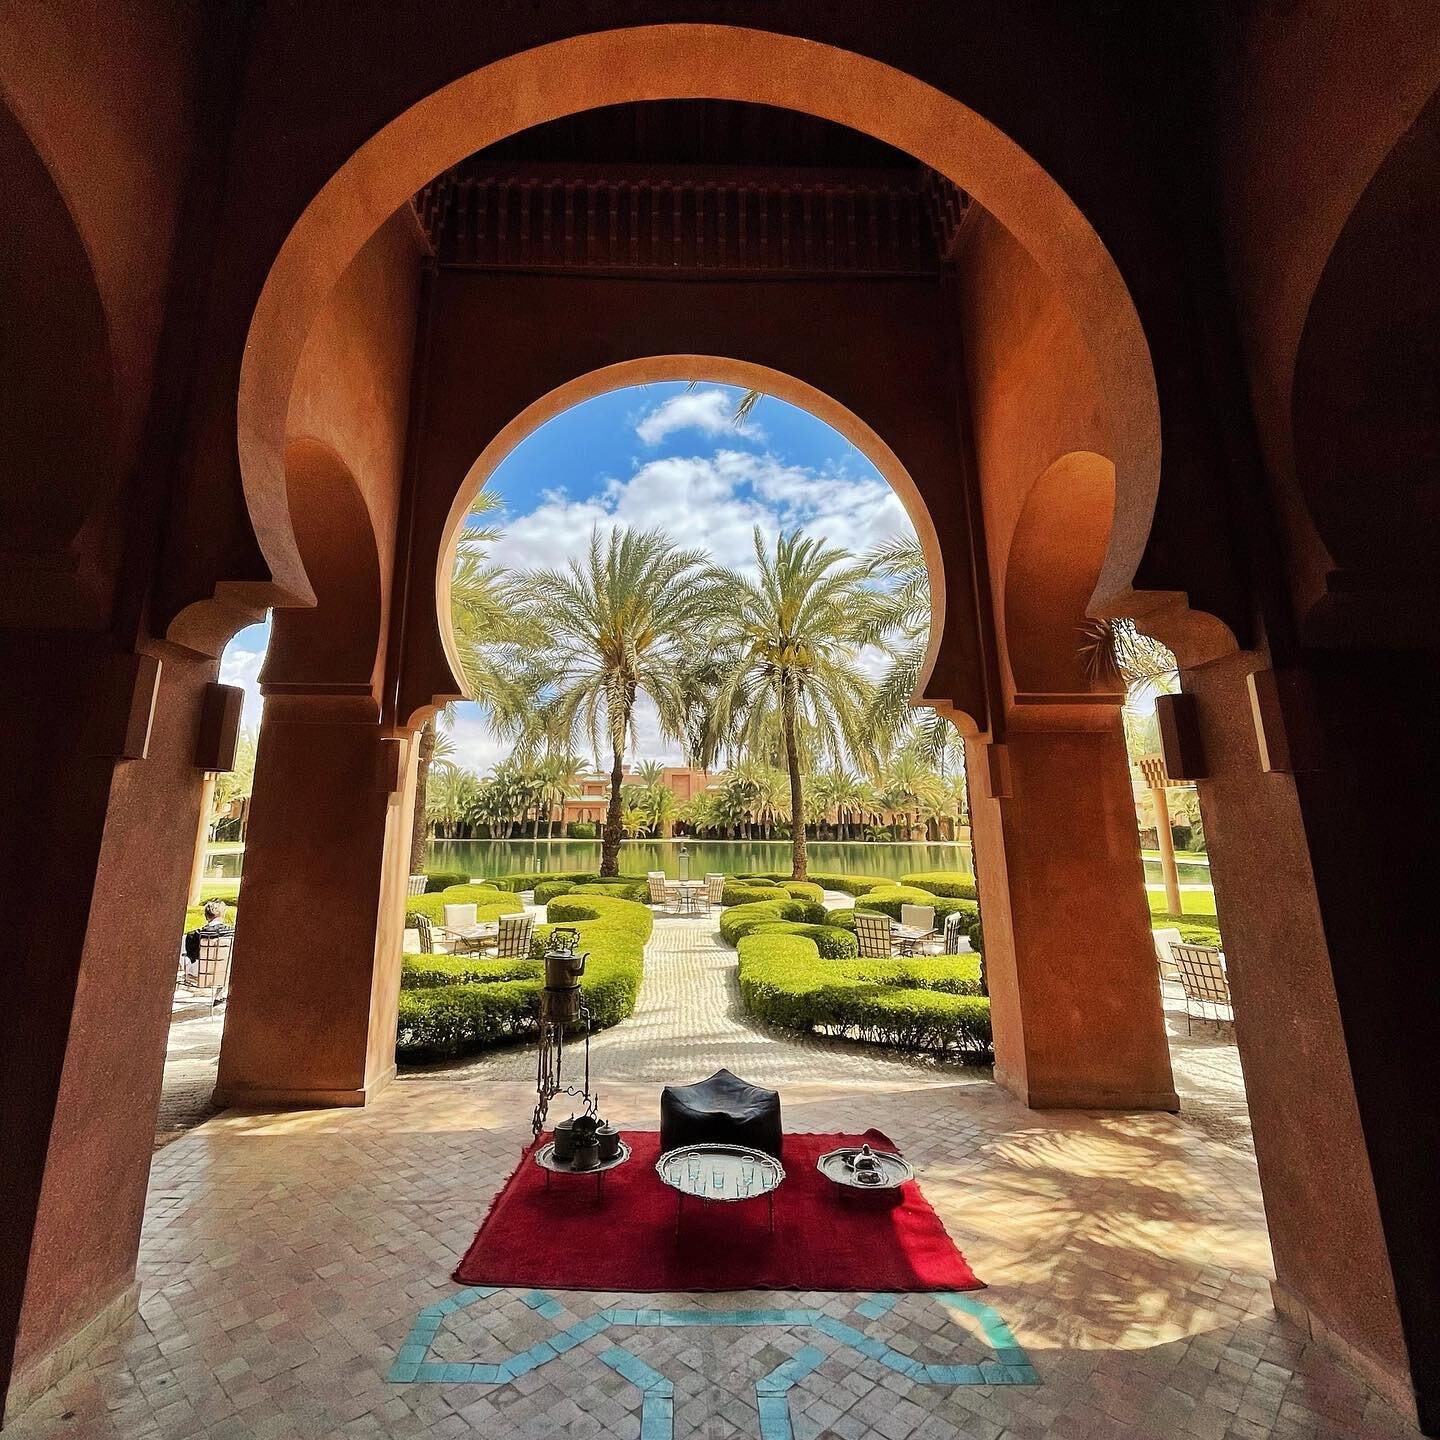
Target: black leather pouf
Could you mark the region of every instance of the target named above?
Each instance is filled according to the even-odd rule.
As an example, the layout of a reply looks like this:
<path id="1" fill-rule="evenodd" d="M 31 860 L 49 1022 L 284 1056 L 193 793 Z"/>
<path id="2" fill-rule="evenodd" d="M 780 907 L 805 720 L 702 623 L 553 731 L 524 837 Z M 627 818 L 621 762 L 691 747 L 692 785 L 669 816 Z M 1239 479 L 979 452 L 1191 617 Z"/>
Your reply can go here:
<path id="1" fill-rule="evenodd" d="M 666 1086 L 662 1091 L 660 1109 L 660 1146 L 662 1153 L 687 1145 L 706 1143 L 721 1143 L 747 1146 L 781 1159 L 782 1145 L 781 1113 L 778 1093 L 746 1082 L 723 1068 L 705 1080 L 686 1086 Z"/>

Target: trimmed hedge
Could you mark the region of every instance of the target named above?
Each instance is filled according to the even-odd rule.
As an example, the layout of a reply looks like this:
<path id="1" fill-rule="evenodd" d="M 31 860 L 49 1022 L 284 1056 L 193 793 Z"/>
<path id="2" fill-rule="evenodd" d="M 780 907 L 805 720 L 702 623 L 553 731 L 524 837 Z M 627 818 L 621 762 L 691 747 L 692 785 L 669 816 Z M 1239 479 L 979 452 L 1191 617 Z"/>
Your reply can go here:
<path id="1" fill-rule="evenodd" d="M 1151 914 L 1151 929 L 1179 929 L 1183 943 L 1214 948 L 1224 948 L 1221 933 L 1217 925 L 1205 922 L 1202 918 L 1189 915 L 1179 916 L 1172 914 Z"/>
<path id="2" fill-rule="evenodd" d="M 403 1059 L 425 1060 L 463 1053 L 508 1039 L 532 1037 L 536 1032 L 543 975 L 539 961 L 551 924 L 537 927 L 530 960 L 485 961 L 466 957 L 415 956 L 404 962 L 399 1008 L 396 1052 Z M 614 897 L 570 895 L 551 901 L 549 915 L 557 922 L 574 925 L 581 933 L 580 950 L 590 953 L 581 989 L 596 1029 L 616 1023 L 633 1011 L 643 971 L 643 949 L 654 921 L 646 906 Z"/>
<path id="3" fill-rule="evenodd" d="M 481 984 L 543 977 L 543 963 L 533 958 L 486 959 L 482 956 L 423 955 L 406 957 L 402 965 L 401 989 L 421 989 L 460 984 Z"/>
<path id="4" fill-rule="evenodd" d="M 517 893 L 533 889 L 539 884 L 549 881 L 565 881 L 574 884 L 597 880 L 599 875 L 595 872 L 516 872 L 500 876 L 488 878 L 487 883 L 493 887 Z"/>
<path id="5" fill-rule="evenodd" d="M 940 988 L 933 982 L 947 965 L 955 983 L 964 982 L 971 957 L 950 957 L 944 960 L 873 962 L 823 960 L 814 941 L 801 934 L 751 933 L 739 943 L 739 981 L 743 1003 L 756 1018 L 779 1027 L 806 1031 L 821 1030 L 906 1049 L 958 1054 L 969 1061 L 989 1060 L 992 1048 L 989 999 Z"/>
<path id="6" fill-rule="evenodd" d="M 747 934 L 771 934 L 800 935 L 813 941 L 823 961 L 854 960 L 858 955 L 858 943 L 854 933 L 837 926 L 772 920 L 755 924 L 748 929 Z"/>
<path id="7" fill-rule="evenodd" d="M 727 877 L 723 889 L 721 903 L 724 907 L 766 902 L 785 898 L 786 892 L 782 891 L 774 882 L 762 880 L 737 880 Z"/>
<path id="8" fill-rule="evenodd" d="M 854 875 L 826 872 L 822 873 L 810 872 L 808 882 L 790 882 L 788 873 L 771 872 L 762 878 L 788 883 L 807 883 L 819 885 L 824 890 L 830 890 L 857 896 L 875 889 L 893 886 L 895 880 L 883 877 Z"/>
<path id="9" fill-rule="evenodd" d="M 426 889 L 426 894 L 437 893 L 451 887 L 468 884 L 470 880 L 469 872 L 458 872 L 426 871 L 427 880 Z"/>
<path id="10" fill-rule="evenodd" d="M 901 876 L 900 884 L 926 891 L 937 896 L 978 900 L 978 892 L 975 877 L 964 872 L 936 871 Z"/>
<path id="11" fill-rule="evenodd" d="M 434 924 L 444 924 L 444 905 L 476 903 L 477 908 L 477 923 L 493 920 L 504 914 L 523 913 L 524 903 L 515 895 L 486 887 L 464 885 L 453 887 L 438 894 L 406 897 L 405 916 L 422 915 Z"/>
<path id="12" fill-rule="evenodd" d="M 230 905 L 234 905 L 237 901 L 240 884 L 239 879 L 201 882 L 201 900 L 219 899 Z"/>
<path id="13" fill-rule="evenodd" d="M 608 880 L 576 880 L 564 878 L 542 881 L 534 887 L 534 900 L 537 905 L 546 905 L 557 896 L 570 893 L 579 893 L 625 899 L 644 903 L 648 902 L 648 882 L 642 878 L 624 876 Z"/>
<path id="14" fill-rule="evenodd" d="M 756 926 L 780 921 L 814 925 L 825 925 L 828 917 L 824 907 L 810 901 L 779 896 L 770 900 L 727 907 L 720 917 L 719 930 L 723 941 L 732 945 Z"/>

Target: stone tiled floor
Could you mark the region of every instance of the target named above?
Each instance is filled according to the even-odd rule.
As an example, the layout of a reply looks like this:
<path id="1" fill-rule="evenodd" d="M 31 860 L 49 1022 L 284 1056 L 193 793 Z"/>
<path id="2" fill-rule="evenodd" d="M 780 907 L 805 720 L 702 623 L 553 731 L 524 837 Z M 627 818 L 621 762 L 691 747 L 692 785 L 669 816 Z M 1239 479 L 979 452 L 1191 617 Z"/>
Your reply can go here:
<path id="1" fill-rule="evenodd" d="M 598 1358 L 599 1340 L 504 1384 L 391 1382 L 390 1369 L 422 1309 L 459 1292 L 447 1277 L 527 1137 L 525 1084 L 401 1080 L 365 1111 L 221 1115 L 157 1153 L 141 1261 L 141 1315 L 16 1424 L 16 1433 L 85 1436 L 607 1436 L 638 1440 L 645 1392 Z M 1006 1320 L 1039 1376 L 1039 1385 L 926 1385 L 840 1345 L 787 1394 L 795 1436 L 1035 1440 L 1049 1436 L 1368 1437 L 1412 1434 L 1360 1382 L 1275 1317 L 1267 1297 L 1268 1252 L 1253 1165 L 1243 1153 L 1208 1140 L 1174 1118 L 1032 1114 L 989 1085 L 935 1085 L 918 1077 L 911 1084 L 787 1085 L 786 1116 L 790 1129 L 886 1129 L 915 1162 L 928 1195 L 989 1289 L 976 1296 Z M 720 1325 L 642 1333 L 633 1352 L 674 1384 L 676 1436 L 762 1435 L 755 1383 L 815 1341 L 813 1331 L 781 1323 L 741 1329 Z M 632 1306 L 814 1309 L 932 1364 L 970 1364 L 984 1357 L 974 1334 L 928 1297 L 906 1297 L 890 1312 L 856 1322 L 862 1295 L 644 1296 Z M 506 1292 L 491 1312 L 471 1310 L 445 1341 L 445 1359 L 511 1352 L 554 1325 Z M 655 1124 L 655 1086 L 624 1081 L 607 1087 L 607 1111 L 627 1125 Z M 556 1293 L 560 1305 L 577 1319 L 625 1297 Z"/>
<path id="2" fill-rule="evenodd" d="M 996 1355 L 975 1316 L 932 1296 L 878 1297 L 857 1293 L 634 1296 L 506 1291 L 471 1296 L 437 1323 L 426 1359 L 454 1366 L 497 1362 L 528 1351 L 545 1360 L 493 1384 L 470 1378 L 391 1378 L 426 1309 L 465 1294 L 447 1278 L 528 1137 L 529 1083 L 505 1077 L 518 1055 L 401 1079 L 366 1110 L 278 1114 L 225 1112 L 156 1152 L 141 1258 L 141 1313 L 12 1427 L 17 1435 L 150 1437 L 448 1436 L 693 1437 L 1081 1440 L 1097 1437 L 1383 1437 L 1415 1434 L 1349 1372 L 1275 1316 L 1268 1296 L 1269 1254 L 1253 1162 L 1240 1135 L 1216 1138 L 1178 1117 L 1030 1113 L 977 1075 L 756 1033 L 721 995 L 734 987 L 702 924 L 662 921 L 638 1015 L 595 1043 L 607 1115 L 631 1127 L 656 1125 L 656 1080 L 723 1061 L 784 1087 L 787 1129 L 885 1129 L 914 1162 L 927 1195 L 989 1289 L 971 1296 L 1012 1331 L 1039 1383 L 957 1383 Z M 1176 1053 L 1181 1086 L 1208 1085 L 1218 1115 L 1235 1108 L 1224 1046 L 1198 1039 Z M 572 1326 L 636 1309 L 715 1312 L 714 1323 L 598 1327 L 552 1357 L 543 1343 Z M 732 1319 L 756 1310 L 779 1312 L 757 1324 Z"/>

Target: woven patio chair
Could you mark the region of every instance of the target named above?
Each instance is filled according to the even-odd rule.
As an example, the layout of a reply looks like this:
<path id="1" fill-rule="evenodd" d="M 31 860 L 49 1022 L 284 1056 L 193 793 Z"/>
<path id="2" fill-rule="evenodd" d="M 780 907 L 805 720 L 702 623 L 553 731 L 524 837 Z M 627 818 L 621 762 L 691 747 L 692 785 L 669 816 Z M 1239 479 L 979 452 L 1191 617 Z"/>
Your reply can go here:
<path id="1" fill-rule="evenodd" d="M 895 945 L 889 916 L 861 912 L 854 916 L 859 958 L 892 958 L 895 953 Z"/>
<path id="2" fill-rule="evenodd" d="M 226 998 L 234 935 L 203 935 L 199 937 L 198 958 L 193 967 L 186 966 L 185 988 L 198 993 L 209 993 L 213 1009 Z"/>
<path id="3" fill-rule="evenodd" d="M 710 872 L 705 875 L 705 901 L 707 913 L 722 905 L 725 877 L 723 873 Z"/>
<path id="4" fill-rule="evenodd" d="M 532 914 L 500 916 L 496 948 L 496 958 L 521 958 L 529 956 L 536 918 Z"/>
<path id="5" fill-rule="evenodd" d="M 1218 1026 L 1229 1025 L 1233 1030 L 1234 1015 L 1227 975 L 1219 949 L 1178 943 L 1170 947 L 1180 974 L 1186 1001 L 1187 1035 L 1193 1033 L 1193 1018 L 1211 1021 Z"/>
<path id="6" fill-rule="evenodd" d="M 1168 928 L 1152 931 L 1161 982 L 1181 983 L 1182 977 L 1171 947 L 1184 942 L 1180 929 Z"/>
<path id="7" fill-rule="evenodd" d="M 426 893 L 428 878 L 425 874 L 409 875 L 407 885 L 407 896 L 417 896 Z"/>
<path id="8" fill-rule="evenodd" d="M 974 953 L 969 936 L 964 927 L 965 916 L 957 910 L 946 917 L 943 928 L 944 942 L 944 953 L 948 955 L 967 954 Z"/>

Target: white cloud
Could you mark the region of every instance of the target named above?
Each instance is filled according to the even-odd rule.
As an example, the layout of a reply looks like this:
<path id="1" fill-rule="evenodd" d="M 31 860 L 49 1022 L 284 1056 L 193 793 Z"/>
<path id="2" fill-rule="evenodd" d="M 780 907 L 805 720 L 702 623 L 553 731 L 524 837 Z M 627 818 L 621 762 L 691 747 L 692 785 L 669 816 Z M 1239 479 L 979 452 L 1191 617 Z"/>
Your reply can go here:
<path id="1" fill-rule="evenodd" d="M 222 655 L 219 673 L 220 683 L 241 687 L 245 693 L 242 709 L 242 728 L 258 732 L 263 710 L 263 698 L 260 692 L 258 675 L 265 657 L 264 641 L 268 639 L 268 631 L 261 640 L 260 647 L 238 646 L 232 641 Z M 245 638 L 243 634 L 236 639 Z"/>
<path id="2" fill-rule="evenodd" d="M 661 528 L 682 547 L 703 549 L 720 564 L 747 569 L 753 564 L 752 531 L 758 525 L 768 542 L 780 531 L 799 527 L 857 555 L 878 542 L 910 533 L 909 519 L 895 494 L 879 476 L 845 477 L 788 465 L 772 456 L 722 449 L 711 456 L 665 457 L 647 462 L 626 479 L 611 479 L 600 493 L 580 501 L 561 493 L 550 493 L 534 511 L 509 523 L 495 558 L 508 568 L 557 567 L 584 553 L 593 527 L 605 532 L 616 527 Z"/>
<path id="3" fill-rule="evenodd" d="M 763 440 L 763 431 L 751 421 L 745 421 L 737 425 L 734 420 L 735 399 L 723 389 L 714 388 L 705 390 L 690 390 L 670 397 L 642 417 L 635 427 L 637 436 L 646 446 L 655 446 L 671 433 L 694 428 L 707 435 L 735 434 L 748 439 Z"/>

